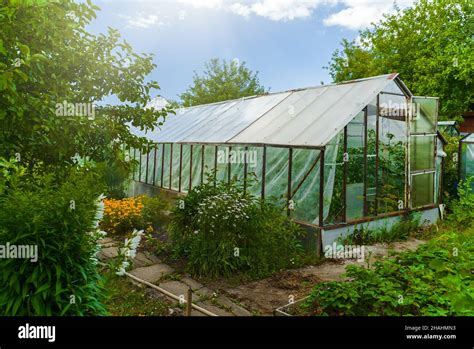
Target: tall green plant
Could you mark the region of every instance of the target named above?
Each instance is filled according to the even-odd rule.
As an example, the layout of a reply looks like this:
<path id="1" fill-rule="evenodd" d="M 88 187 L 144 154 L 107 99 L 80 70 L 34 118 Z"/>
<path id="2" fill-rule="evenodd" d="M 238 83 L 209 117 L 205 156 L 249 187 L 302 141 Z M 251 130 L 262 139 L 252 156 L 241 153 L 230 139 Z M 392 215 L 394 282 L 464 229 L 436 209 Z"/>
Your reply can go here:
<path id="1" fill-rule="evenodd" d="M 98 216 L 97 198 L 100 193 L 95 184 L 98 179 L 91 171 L 72 169 L 62 183 L 58 184 L 54 176 L 41 174 L 27 175 L 19 168 L 13 168 L 8 177 L 0 175 L 4 180 L 0 197 L 0 246 L 37 246 L 37 261 L 24 258 L 0 258 L 1 279 L 0 286 L 0 315 L 100 315 L 106 312 L 102 304 L 103 290 L 101 286 L 102 281 L 97 269 L 95 254 L 97 250 L 95 233 Z"/>

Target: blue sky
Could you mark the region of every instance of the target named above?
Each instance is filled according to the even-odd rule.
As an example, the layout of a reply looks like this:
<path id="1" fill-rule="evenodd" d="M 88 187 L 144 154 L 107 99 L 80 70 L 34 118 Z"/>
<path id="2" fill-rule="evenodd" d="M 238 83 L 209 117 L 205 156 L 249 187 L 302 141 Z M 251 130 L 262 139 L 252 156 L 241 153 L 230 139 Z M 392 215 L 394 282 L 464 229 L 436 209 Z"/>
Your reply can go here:
<path id="1" fill-rule="evenodd" d="M 153 97 L 159 94 L 168 99 L 179 100 L 178 95 L 192 83 L 193 71 L 201 72 L 205 61 L 215 57 L 245 61 L 250 69 L 258 71 L 261 84 L 273 92 L 331 82 L 328 71 L 322 68 L 327 65 L 335 49 L 339 48 L 341 38 L 354 39 L 358 37 L 358 30 L 381 18 L 382 14 L 393 11 L 393 0 L 175 0 L 92 0 L 102 9 L 88 29 L 94 33 L 106 32 L 108 26 L 118 29 L 123 37 L 130 43 L 137 53 L 154 53 L 157 67 L 148 77 L 160 83 L 161 90 L 152 92 Z M 396 3 L 402 7 L 409 5 L 412 0 L 400 0 Z M 114 98 L 109 98 L 107 102 L 114 103 Z"/>

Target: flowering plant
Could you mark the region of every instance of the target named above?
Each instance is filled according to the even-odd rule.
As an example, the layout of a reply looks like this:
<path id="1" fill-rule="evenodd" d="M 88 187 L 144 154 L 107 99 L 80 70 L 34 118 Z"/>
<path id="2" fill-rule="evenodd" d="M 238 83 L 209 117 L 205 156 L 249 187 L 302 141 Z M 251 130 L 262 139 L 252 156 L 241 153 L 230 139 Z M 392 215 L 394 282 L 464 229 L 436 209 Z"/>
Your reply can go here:
<path id="1" fill-rule="evenodd" d="M 120 276 L 124 275 L 127 269 L 130 265 L 130 262 L 134 259 L 136 255 L 136 251 L 140 243 L 141 239 L 143 235 L 143 230 L 137 231 L 135 228 L 130 237 L 125 239 L 123 247 L 119 249 L 118 260 L 118 266 L 116 274 Z"/>
<path id="2" fill-rule="evenodd" d="M 142 201 L 144 196 L 140 196 L 132 198 L 127 198 L 119 200 L 113 199 L 104 199 L 104 215 L 101 224 L 101 228 L 113 234 L 124 234 L 131 231 L 135 228 L 142 228 L 144 225 L 144 221 L 142 215 L 142 210 L 144 206 Z"/>

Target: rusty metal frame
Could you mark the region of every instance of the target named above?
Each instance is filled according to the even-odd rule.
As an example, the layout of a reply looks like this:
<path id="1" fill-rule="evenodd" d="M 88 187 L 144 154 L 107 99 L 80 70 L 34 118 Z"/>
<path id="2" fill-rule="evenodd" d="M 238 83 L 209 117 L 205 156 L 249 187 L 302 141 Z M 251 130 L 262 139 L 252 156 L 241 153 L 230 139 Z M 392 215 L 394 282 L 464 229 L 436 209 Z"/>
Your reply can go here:
<path id="1" fill-rule="evenodd" d="M 183 148 L 183 144 L 180 144 L 180 154 L 179 167 L 179 171 L 178 188 L 178 192 L 181 192 L 182 178 L 182 160 Z"/>

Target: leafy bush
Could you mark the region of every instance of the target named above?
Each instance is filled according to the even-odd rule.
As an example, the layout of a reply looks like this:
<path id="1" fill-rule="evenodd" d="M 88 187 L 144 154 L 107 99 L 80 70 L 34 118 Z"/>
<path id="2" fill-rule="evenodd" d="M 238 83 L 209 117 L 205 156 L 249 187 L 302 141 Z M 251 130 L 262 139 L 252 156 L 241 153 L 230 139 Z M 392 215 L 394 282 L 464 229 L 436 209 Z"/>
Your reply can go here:
<path id="1" fill-rule="evenodd" d="M 474 295 L 472 291 L 474 286 L 471 269 L 474 264 L 474 235 L 472 229 L 465 233 L 447 232 L 421 246 L 415 251 L 406 252 L 398 255 L 396 259 L 389 259 L 374 263 L 374 269 L 368 269 L 358 266 L 347 266 L 347 277 L 352 281 L 336 282 L 326 282 L 316 285 L 307 301 L 302 305 L 300 310 L 309 315 L 343 315 L 366 316 L 370 315 L 387 316 L 408 315 L 425 316 L 474 315 Z"/>
<path id="2" fill-rule="evenodd" d="M 302 232 L 298 226 L 283 215 L 280 209 L 268 203 L 264 203 L 244 191 L 242 187 L 235 183 L 218 183 L 214 185 L 211 181 L 195 188 L 184 198 L 178 201 L 177 207 L 173 211 L 169 229 L 174 252 L 177 257 L 186 257 L 188 262 L 187 266 L 190 272 L 195 275 L 211 277 L 228 276 L 237 272 L 242 272 L 252 276 L 264 276 L 274 271 L 289 267 L 300 262 L 303 251 L 299 238 Z"/>
<path id="3" fill-rule="evenodd" d="M 399 241 L 406 240 L 411 234 L 419 229 L 420 221 L 420 214 L 417 212 L 411 212 L 409 215 L 402 217 L 400 221 L 394 224 L 391 228 L 383 227 L 376 229 L 370 230 L 362 226 L 359 228 L 355 228 L 352 234 L 342 239 L 342 244 L 353 245 L 368 245 L 378 243 Z"/>
<path id="4" fill-rule="evenodd" d="M 142 212 L 143 220 L 147 226 L 152 226 L 156 230 L 160 227 L 162 227 L 168 223 L 169 219 L 167 212 L 171 209 L 171 205 L 160 196 L 149 197 L 151 196 L 142 196 L 141 200 L 143 205 Z"/>
<path id="5" fill-rule="evenodd" d="M 0 258 L 1 281 L 0 286 L 0 315 L 97 315 L 104 314 L 105 310 L 101 302 L 102 296 L 101 278 L 97 270 L 95 255 L 97 249 L 96 240 L 89 232 L 95 231 L 97 220 L 97 198 L 100 192 L 97 188 L 98 178 L 89 171 L 72 169 L 64 180 L 58 184 L 58 178 L 50 174 L 25 174 L 22 168 L 10 168 L 9 172 L 0 174 L 0 220 L 0 245 L 37 245 L 37 262 L 28 259 Z"/>
<path id="6" fill-rule="evenodd" d="M 457 192 L 458 192 L 458 199 L 453 201 L 451 205 L 452 213 L 448 217 L 448 221 L 452 224 L 457 227 L 464 227 L 468 226 L 474 222 L 474 195 L 471 183 L 474 179 L 474 177 L 469 177 L 464 181 L 459 184 Z"/>

